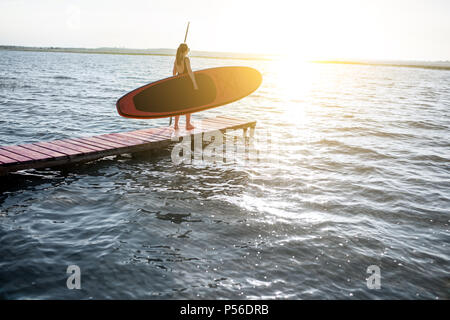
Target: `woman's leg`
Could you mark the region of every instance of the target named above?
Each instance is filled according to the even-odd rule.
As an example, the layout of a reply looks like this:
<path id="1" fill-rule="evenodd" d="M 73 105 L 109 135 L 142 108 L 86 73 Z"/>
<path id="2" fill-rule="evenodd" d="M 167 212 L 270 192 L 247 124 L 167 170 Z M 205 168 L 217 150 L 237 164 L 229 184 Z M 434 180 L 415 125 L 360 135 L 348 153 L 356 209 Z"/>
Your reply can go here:
<path id="1" fill-rule="evenodd" d="M 190 121 L 191 119 L 191 114 L 186 114 L 186 128 L 187 130 L 191 130 L 195 128 L 191 123 Z"/>
<path id="2" fill-rule="evenodd" d="M 176 131 L 179 127 L 179 120 L 180 116 L 175 116 L 174 130 L 175 129 Z"/>

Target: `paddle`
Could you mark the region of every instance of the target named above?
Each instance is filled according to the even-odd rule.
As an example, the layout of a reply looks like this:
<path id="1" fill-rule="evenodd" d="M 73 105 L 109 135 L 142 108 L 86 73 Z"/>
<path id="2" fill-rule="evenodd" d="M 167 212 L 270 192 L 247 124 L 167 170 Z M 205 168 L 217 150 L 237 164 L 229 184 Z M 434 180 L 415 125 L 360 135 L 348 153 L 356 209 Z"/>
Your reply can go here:
<path id="1" fill-rule="evenodd" d="M 188 22 L 186 31 L 184 41 L 183 43 L 186 43 L 188 33 L 189 29 L 190 22 Z M 170 117 L 170 121 L 169 126 L 171 126 L 172 122 L 172 117 Z"/>
<path id="2" fill-rule="evenodd" d="M 185 44 L 186 42 L 186 41 L 189 29 L 190 22 L 188 22 L 188 23 L 185 36 L 184 41 Z"/>

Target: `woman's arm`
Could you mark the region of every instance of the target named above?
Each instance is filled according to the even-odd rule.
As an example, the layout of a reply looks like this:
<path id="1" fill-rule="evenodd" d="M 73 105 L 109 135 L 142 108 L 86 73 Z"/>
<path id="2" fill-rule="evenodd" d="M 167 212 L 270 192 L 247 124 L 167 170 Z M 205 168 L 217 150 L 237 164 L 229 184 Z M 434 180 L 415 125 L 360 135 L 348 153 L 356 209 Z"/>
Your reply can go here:
<path id="1" fill-rule="evenodd" d="M 191 69 L 191 67 L 189 58 L 186 58 L 186 65 L 188 73 L 193 83 L 194 89 L 197 90 L 198 90 L 198 88 L 195 77 Z"/>

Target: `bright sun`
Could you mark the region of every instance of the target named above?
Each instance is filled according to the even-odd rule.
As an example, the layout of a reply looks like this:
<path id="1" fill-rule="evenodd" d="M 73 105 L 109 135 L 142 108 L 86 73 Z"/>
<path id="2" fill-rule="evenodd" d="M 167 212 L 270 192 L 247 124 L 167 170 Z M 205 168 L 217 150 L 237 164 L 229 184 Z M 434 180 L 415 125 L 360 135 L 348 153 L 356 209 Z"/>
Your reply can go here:
<path id="1" fill-rule="evenodd" d="M 273 62 L 272 71 L 274 74 L 274 82 L 272 85 L 276 87 L 276 91 L 280 101 L 280 105 L 284 114 L 285 121 L 298 124 L 307 121 L 307 114 L 305 111 L 305 107 L 308 103 L 311 92 L 318 80 L 318 76 L 317 71 L 312 63 L 306 62 L 301 60 L 295 56 L 287 56 Z"/>

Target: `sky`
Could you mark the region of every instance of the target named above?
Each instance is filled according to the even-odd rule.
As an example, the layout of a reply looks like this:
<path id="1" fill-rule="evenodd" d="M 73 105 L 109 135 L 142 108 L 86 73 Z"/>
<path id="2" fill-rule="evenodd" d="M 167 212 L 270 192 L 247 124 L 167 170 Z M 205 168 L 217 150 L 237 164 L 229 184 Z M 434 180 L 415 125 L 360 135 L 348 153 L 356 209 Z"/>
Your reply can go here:
<path id="1" fill-rule="evenodd" d="M 175 48 L 183 41 L 187 20 L 191 23 L 187 42 L 192 50 L 272 54 L 280 54 L 310 59 L 450 60 L 450 0 L 270 0 L 112 0 L 0 0 L 0 45 L 46 46 L 95 48 L 100 47 L 153 48 Z"/>

